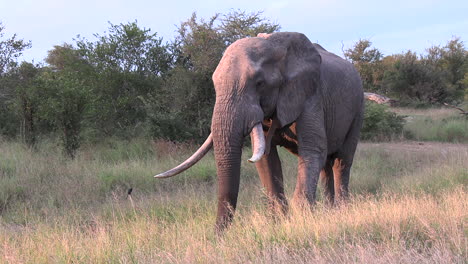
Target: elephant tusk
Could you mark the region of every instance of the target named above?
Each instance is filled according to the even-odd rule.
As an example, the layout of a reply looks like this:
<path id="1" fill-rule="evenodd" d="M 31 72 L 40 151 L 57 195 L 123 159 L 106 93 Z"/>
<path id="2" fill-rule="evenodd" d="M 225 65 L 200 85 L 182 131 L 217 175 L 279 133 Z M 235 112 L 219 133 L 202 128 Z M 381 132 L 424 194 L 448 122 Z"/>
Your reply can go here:
<path id="1" fill-rule="evenodd" d="M 247 161 L 254 163 L 260 160 L 264 154 L 265 152 L 265 139 L 263 131 L 262 124 L 258 123 L 259 124 L 255 125 L 251 132 L 251 137 L 253 152 L 252 157 Z"/>
<path id="2" fill-rule="evenodd" d="M 213 144 L 212 134 L 210 132 L 210 134 L 201 147 L 190 157 L 182 163 L 177 166 L 174 168 L 158 175 L 154 176 L 156 178 L 165 178 L 174 176 L 186 170 L 192 166 L 205 156 L 208 151 L 212 148 Z"/>

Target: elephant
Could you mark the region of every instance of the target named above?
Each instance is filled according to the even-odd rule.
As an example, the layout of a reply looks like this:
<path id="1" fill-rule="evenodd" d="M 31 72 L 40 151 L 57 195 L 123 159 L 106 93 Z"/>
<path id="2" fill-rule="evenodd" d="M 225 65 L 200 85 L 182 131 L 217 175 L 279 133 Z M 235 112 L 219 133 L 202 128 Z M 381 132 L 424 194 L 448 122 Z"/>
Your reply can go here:
<path id="1" fill-rule="evenodd" d="M 255 163 L 261 181 L 266 190 L 271 205 L 286 213 L 288 206 L 285 196 L 281 163 L 278 155 L 277 146 L 283 147 L 298 157 L 298 172 L 293 201 L 306 206 L 315 204 L 317 184 L 320 177 L 323 183 L 325 195 L 331 203 L 347 200 L 350 171 L 358 141 L 363 118 L 364 99 L 361 78 L 352 64 L 316 44 L 311 43 L 304 34 L 291 32 L 278 32 L 270 34 L 262 33 L 254 37 L 237 40 L 226 49 L 212 77 L 215 89 L 216 99 L 212 117 L 211 133 L 203 144 L 192 156 L 175 168 L 154 177 L 160 178 L 171 177 L 189 168 L 204 156 L 210 149 L 214 148 L 218 182 L 216 230 L 222 231 L 232 222 L 239 192 L 241 155 L 244 138 L 250 134 L 253 153 L 249 161 Z"/>

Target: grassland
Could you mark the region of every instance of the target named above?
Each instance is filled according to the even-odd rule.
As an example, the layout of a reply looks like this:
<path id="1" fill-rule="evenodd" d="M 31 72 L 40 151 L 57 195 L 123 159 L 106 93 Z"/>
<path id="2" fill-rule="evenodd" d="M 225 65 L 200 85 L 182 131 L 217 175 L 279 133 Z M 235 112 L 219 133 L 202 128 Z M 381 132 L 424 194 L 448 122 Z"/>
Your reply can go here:
<path id="1" fill-rule="evenodd" d="M 468 143 L 468 117 L 461 115 L 459 111 L 452 108 L 413 109 L 409 108 L 392 108 L 391 110 L 398 114 L 406 116 L 406 123 L 404 129 L 404 133 L 403 137 L 407 139 L 422 141 L 437 141 L 459 143 Z"/>
<path id="2" fill-rule="evenodd" d="M 357 262 L 378 263 L 400 262 L 433 263 L 465 263 L 467 258 L 468 212 L 467 186 L 468 182 L 468 146 L 461 144 L 400 142 L 396 143 L 363 143 L 359 146 L 351 182 L 353 197 L 348 205 L 337 208 L 328 208 L 319 202 L 313 211 L 305 211 L 292 208 L 287 217 L 272 217 L 265 208 L 265 197 L 252 165 L 244 162 L 238 214 L 232 228 L 222 237 L 216 237 L 213 231 L 216 195 L 214 162 L 211 154 L 195 167 L 177 178 L 166 180 L 153 180 L 152 175 L 175 164 L 191 152 L 191 146 L 178 146 L 165 142 L 149 143 L 141 140 L 126 143 L 114 142 L 83 150 L 75 161 L 66 160 L 57 152 L 58 147 L 46 143 L 33 152 L 16 143 L 0 142 L 0 186 L 1 200 L 0 237 L 1 263 L 189 263 L 250 262 L 265 263 L 304 262 L 341 263 Z M 295 178 L 296 158 L 281 150 L 288 194 L 292 194 Z M 127 189 L 133 188 L 132 197 L 127 197 Z"/>
<path id="3" fill-rule="evenodd" d="M 16 142 L 0 141 L 0 263 L 316 263 L 468 263 L 468 144 L 432 142 L 403 141 L 384 143 L 360 143 L 352 172 L 351 186 L 352 198 L 348 204 L 333 208 L 324 205 L 320 189 L 317 205 L 311 211 L 292 207 L 286 217 L 272 216 L 267 209 L 264 192 L 259 182 L 254 166 L 246 162 L 242 164 L 241 188 L 238 211 L 232 227 L 221 237 L 216 236 L 213 229 L 216 203 L 216 182 L 214 161 L 212 152 L 194 167 L 175 178 L 155 181 L 151 175 L 171 167 L 189 155 L 195 147 L 191 145 L 178 145 L 163 141 L 135 140 L 128 142 L 110 140 L 96 145 L 84 147 L 74 161 L 65 159 L 56 144 L 44 141 L 33 151 Z M 295 183 L 296 158 L 281 149 L 287 193 L 290 197 Z M 426 112 L 435 121 L 451 117 L 440 117 Z M 244 155 L 245 162 L 251 150 L 245 148 Z M 131 187 L 133 191 L 131 196 L 126 195 Z"/>

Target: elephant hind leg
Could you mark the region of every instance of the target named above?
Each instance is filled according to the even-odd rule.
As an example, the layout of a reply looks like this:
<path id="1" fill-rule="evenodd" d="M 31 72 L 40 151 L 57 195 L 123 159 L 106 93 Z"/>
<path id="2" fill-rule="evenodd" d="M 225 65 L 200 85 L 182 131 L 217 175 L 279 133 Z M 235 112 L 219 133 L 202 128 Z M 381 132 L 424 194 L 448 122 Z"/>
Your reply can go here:
<path id="1" fill-rule="evenodd" d="M 333 205 L 334 201 L 335 194 L 334 185 L 333 164 L 334 158 L 328 157 L 324 167 L 321 172 L 320 178 L 323 186 L 324 188 L 324 194 L 327 201 L 330 205 Z"/>
<path id="2" fill-rule="evenodd" d="M 259 161 L 255 163 L 261 181 L 266 190 L 269 202 L 269 205 L 272 210 L 276 212 L 286 213 L 287 209 L 287 201 L 284 192 L 283 176 L 282 171 L 281 162 L 279 158 L 277 150 L 276 145 L 272 145 L 269 154 L 262 157 Z"/>
<path id="3" fill-rule="evenodd" d="M 348 190 L 350 175 L 351 167 L 352 165 L 359 138 L 360 131 L 362 123 L 362 117 L 357 117 L 353 122 L 350 130 L 347 135 L 344 143 L 342 147 L 336 154 L 336 158 L 333 164 L 333 168 L 335 191 L 335 203 L 338 201 L 347 200 L 349 197 L 349 188 Z"/>
<path id="4" fill-rule="evenodd" d="M 337 158 L 334 161 L 332 169 L 333 170 L 334 180 L 334 187 L 336 195 L 335 198 L 335 202 L 338 203 L 343 200 L 344 200 L 348 199 L 349 193 L 348 187 L 349 183 L 350 167 L 351 167 L 350 163 L 346 164 L 343 159 Z"/>

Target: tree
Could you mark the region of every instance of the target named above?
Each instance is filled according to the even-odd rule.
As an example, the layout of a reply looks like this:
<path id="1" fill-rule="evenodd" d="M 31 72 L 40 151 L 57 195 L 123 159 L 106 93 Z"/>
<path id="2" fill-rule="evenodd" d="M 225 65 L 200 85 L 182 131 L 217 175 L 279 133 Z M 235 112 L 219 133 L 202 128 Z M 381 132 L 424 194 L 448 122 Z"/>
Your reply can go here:
<path id="1" fill-rule="evenodd" d="M 272 22 L 262 17 L 263 12 L 261 11 L 249 13 L 239 10 L 234 10 L 227 14 L 222 17 L 219 29 L 221 33 L 223 39 L 226 45 L 229 45 L 239 39 L 247 37 L 254 37 L 261 33 L 269 33 L 276 32 L 280 30 L 280 25 Z"/>
<path id="2" fill-rule="evenodd" d="M 447 101 L 448 100 L 455 101 L 462 101 L 468 87 L 465 83 L 464 79 L 466 74 L 468 73 L 468 53 L 463 42 L 456 36 L 444 46 L 433 46 L 427 49 L 427 55 L 422 57 L 422 62 L 435 68 L 443 75 L 443 83 Z"/>
<path id="3" fill-rule="evenodd" d="M 443 66 L 442 67 L 446 69 L 449 73 L 448 78 L 449 82 L 453 85 L 457 85 L 459 81 L 463 79 L 465 74 L 467 70 L 464 66 L 465 66 L 468 58 L 468 52 L 465 47 L 464 43 L 459 39 L 461 38 L 456 37 L 449 41 L 443 49 L 442 55 L 441 62 Z"/>
<path id="4" fill-rule="evenodd" d="M 416 103 L 443 102 L 447 96 L 443 83 L 442 73 L 434 67 L 430 65 L 423 63 L 414 52 L 409 51 L 404 54 L 396 55 L 395 56 L 396 61 L 392 68 L 385 72 L 384 84 L 395 98 L 399 98 L 404 103 Z"/>
<path id="5" fill-rule="evenodd" d="M 95 83 L 96 76 L 95 71 L 91 64 L 86 61 L 77 49 L 71 45 L 66 43 L 62 45 L 56 45 L 53 49 L 48 52 L 48 56 L 45 60 L 49 65 L 49 67 L 45 67 L 38 78 L 42 95 L 40 109 L 41 118 L 47 120 L 55 126 L 60 132 L 64 151 L 68 157 L 74 158 L 81 143 L 81 132 L 87 111 L 92 107 L 93 99 L 93 92 L 92 88 Z"/>
<path id="6" fill-rule="evenodd" d="M 468 87 L 464 81 L 465 75 L 468 71 L 468 57 L 467 52 L 463 43 L 459 38 L 454 38 L 448 42 L 445 46 L 433 46 L 429 48 L 425 54 L 418 57 L 415 53 L 409 52 L 403 54 L 395 55 L 396 61 L 391 69 L 386 74 L 385 82 L 387 87 L 397 96 L 401 97 L 406 102 L 432 103 L 437 102 L 439 103 L 450 102 L 456 103 L 462 101 Z"/>
<path id="7" fill-rule="evenodd" d="M 151 33 L 151 29 L 140 28 L 136 21 L 131 23 L 115 25 L 110 23 L 109 32 L 104 35 L 95 34 L 97 40 L 93 42 L 82 38 L 77 39 L 78 52 L 97 72 L 93 91 L 96 98 L 92 115 L 93 123 L 98 127 L 100 132 L 107 136 L 117 134 L 128 137 L 129 130 L 138 131 L 138 127 L 146 121 L 146 110 L 142 99 L 160 91 L 160 80 L 170 68 L 172 58 L 167 49 L 167 45 L 162 44 L 162 39 L 157 37 L 157 33 Z"/>
<path id="8" fill-rule="evenodd" d="M 31 41 L 25 41 L 21 39 L 17 39 L 17 35 L 15 33 L 11 38 L 4 39 L 5 34 L 4 31 L 5 28 L 0 21 L 0 76 L 16 66 L 16 59 L 21 56 L 23 51 L 31 47 Z"/>
<path id="9" fill-rule="evenodd" d="M 162 38 L 158 38 L 156 33 L 151 33 L 151 29 L 141 28 L 138 26 L 137 21 L 124 24 L 115 25 L 109 22 L 108 35 L 93 34 L 98 39 L 94 43 L 83 38 L 78 38 L 77 45 L 82 54 L 88 61 L 102 71 L 113 70 L 126 73 L 132 72 L 144 75 L 154 74 L 155 75 L 162 75 L 167 71 L 170 65 L 171 58 L 166 49 L 167 45 L 162 45 Z"/>
<path id="10" fill-rule="evenodd" d="M 4 136 L 14 137 L 19 134 L 21 139 L 30 147 L 35 145 L 38 131 L 36 125 L 38 119 L 37 114 L 39 98 L 39 92 L 37 86 L 37 76 L 41 70 L 40 67 L 31 63 L 21 62 L 20 66 L 10 69 L 8 73 L 3 76 L 2 83 L 9 91 L 8 96 L 4 97 L 0 104 L 3 111 L 0 114 L 0 119 L 2 126 L 0 131 Z"/>
<path id="11" fill-rule="evenodd" d="M 21 116 L 21 128 L 20 133 L 25 142 L 29 147 L 33 147 L 36 143 L 38 130 L 36 126 L 38 109 L 40 102 L 38 87 L 37 77 L 41 69 L 31 63 L 22 62 L 16 73 L 18 82 L 16 83 L 15 92 L 16 97 L 15 99 L 16 107 L 19 111 Z"/>
<path id="12" fill-rule="evenodd" d="M 366 91 L 381 91 L 381 81 L 383 77 L 384 68 L 382 62 L 383 54 L 379 50 L 375 48 L 371 48 L 372 42 L 366 39 L 361 39 L 355 43 L 353 47 L 348 49 L 344 51 L 344 55 L 347 60 L 351 61 L 359 72 L 363 82 L 363 86 Z"/>
<path id="13" fill-rule="evenodd" d="M 86 79 L 81 78 L 75 72 L 67 70 L 55 72 L 50 70 L 42 72 L 40 79 L 42 84 L 41 88 L 45 96 L 41 109 L 41 116 L 53 123 L 61 132 L 62 141 L 65 153 L 71 158 L 74 158 L 81 142 L 80 134 L 85 113 L 85 111 L 89 104 L 91 92 L 90 86 L 86 83 Z"/>
<path id="14" fill-rule="evenodd" d="M 9 38 L 5 37 L 5 28 L 0 21 L 0 125 L 0 134 L 12 137 L 16 135 L 18 130 L 18 121 L 20 118 L 14 110 L 15 108 L 13 104 L 15 96 L 15 88 L 17 84 L 17 78 L 16 73 L 12 72 L 18 67 L 17 60 L 21 55 L 23 51 L 31 47 L 31 42 L 18 39 L 17 35 L 15 34 Z"/>

